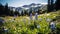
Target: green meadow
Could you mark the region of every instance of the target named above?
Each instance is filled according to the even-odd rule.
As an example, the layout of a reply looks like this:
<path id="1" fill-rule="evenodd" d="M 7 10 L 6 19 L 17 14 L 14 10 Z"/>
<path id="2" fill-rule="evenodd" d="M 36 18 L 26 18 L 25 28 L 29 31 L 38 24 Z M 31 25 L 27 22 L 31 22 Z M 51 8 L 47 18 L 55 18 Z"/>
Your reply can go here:
<path id="1" fill-rule="evenodd" d="M 55 11 L 57 12 L 52 12 L 38 15 L 38 20 L 35 20 L 35 16 L 34 15 L 32 20 L 31 21 L 29 16 L 19 16 L 15 17 L 15 20 L 13 16 L 10 16 L 2 17 L 5 21 L 3 25 L 0 27 L 2 29 L 0 29 L 1 31 L 4 26 L 5 30 L 9 30 L 7 32 L 3 32 L 3 34 L 51 34 L 52 33 L 50 27 L 49 26 L 50 22 L 46 21 L 48 17 L 50 20 L 51 18 L 51 22 L 53 19 L 57 19 L 55 20 L 56 24 L 56 29 L 54 32 L 55 33 L 59 30 L 57 28 L 59 28 L 60 30 L 60 23 L 59 25 L 60 21 L 59 23 L 57 18 L 56 17 L 56 16 L 60 16 L 59 12 L 60 14 L 60 11 Z M 59 34 L 60 31 L 58 32 Z"/>

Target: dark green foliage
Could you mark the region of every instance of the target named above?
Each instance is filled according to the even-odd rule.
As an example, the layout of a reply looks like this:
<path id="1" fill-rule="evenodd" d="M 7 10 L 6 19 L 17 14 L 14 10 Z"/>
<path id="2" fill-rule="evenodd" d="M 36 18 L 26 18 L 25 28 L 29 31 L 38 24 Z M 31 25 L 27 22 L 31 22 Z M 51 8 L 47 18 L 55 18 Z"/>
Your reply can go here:
<path id="1" fill-rule="evenodd" d="M 38 32 L 37 34 L 44 34 L 39 32 Z"/>
<path id="2" fill-rule="evenodd" d="M 56 10 L 60 10 L 60 0 L 56 0 L 55 4 L 55 8 Z"/>
<path id="3" fill-rule="evenodd" d="M 22 17 L 24 14 L 22 10 L 21 15 Z"/>
<path id="4" fill-rule="evenodd" d="M 7 2 L 5 6 L 3 6 L 0 2 L 0 16 L 5 15 L 9 15 L 9 12 L 8 6 Z"/>
<path id="5" fill-rule="evenodd" d="M 3 32 L 3 29 L 2 28 L 4 24 L 3 21 L 4 21 L 1 17 L 0 19 L 0 34 L 4 33 Z"/>
<path id="6" fill-rule="evenodd" d="M 60 16 L 56 16 L 56 17 L 55 21 L 60 22 Z"/>
<path id="7" fill-rule="evenodd" d="M 58 23 L 56 27 L 57 31 L 57 34 L 60 34 L 60 23 Z"/>
<path id="8" fill-rule="evenodd" d="M 21 34 L 26 34 L 28 33 L 23 31 Z"/>
<path id="9" fill-rule="evenodd" d="M 29 28 L 32 30 L 34 30 L 34 25 L 30 25 Z"/>
<path id="10" fill-rule="evenodd" d="M 56 16 L 57 19 L 60 19 L 60 16 Z"/>
<path id="11" fill-rule="evenodd" d="M 14 16 L 14 12 L 11 10 L 9 13 L 10 16 Z"/>
<path id="12" fill-rule="evenodd" d="M 0 2 L 0 15 L 4 14 L 4 7 Z"/>
<path id="13" fill-rule="evenodd" d="M 15 11 L 9 9 L 8 4 L 7 2 L 5 6 L 3 6 L 0 2 L 0 16 L 13 16 L 18 14 L 19 15 L 20 15 L 18 11 L 17 11 L 13 12 Z"/>
<path id="14" fill-rule="evenodd" d="M 8 4 L 6 2 L 5 8 L 5 12 L 3 12 L 7 15 L 9 15 L 8 6 Z"/>
<path id="15" fill-rule="evenodd" d="M 37 24 L 38 23 L 34 22 L 34 27 L 37 28 Z"/>
<path id="16" fill-rule="evenodd" d="M 54 10 L 54 2 L 53 4 L 54 0 L 48 0 L 48 7 L 47 8 L 49 12 Z"/>
<path id="17" fill-rule="evenodd" d="M 54 0 L 51 0 L 51 11 L 55 10 L 54 9 Z"/>
<path id="18" fill-rule="evenodd" d="M 48 0 L 48 7 L 47 8 L 49 12 L 50 10 L 50 0 Z"/>
<path id="19" fill-rule="evenodd" d="M 17 11 L 14 12 L 15 15 L 19 15 L 19 12 Z"/>
<path id="20" fill-rule="evenodd" d="M 25 10 L 24 13 L 24 15 L 27 15 L 27 10 Z"/>

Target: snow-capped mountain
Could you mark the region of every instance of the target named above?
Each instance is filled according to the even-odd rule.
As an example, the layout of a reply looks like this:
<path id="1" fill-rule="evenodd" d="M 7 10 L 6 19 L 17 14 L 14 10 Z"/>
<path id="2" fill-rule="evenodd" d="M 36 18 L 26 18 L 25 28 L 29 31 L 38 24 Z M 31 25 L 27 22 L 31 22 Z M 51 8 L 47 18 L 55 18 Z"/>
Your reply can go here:
<path id="1" fill-rule="evenodd" d="M 30 10 L 37 11 L 39 9 L 46 9 L 47 8 L 47 4 L 39 3 L 41 4 L 30 3 L 32 4 L 26 5 L 21 6 L 23 7 L 9 7 L 10 9 L 21 12 L 24 10 Z"/>

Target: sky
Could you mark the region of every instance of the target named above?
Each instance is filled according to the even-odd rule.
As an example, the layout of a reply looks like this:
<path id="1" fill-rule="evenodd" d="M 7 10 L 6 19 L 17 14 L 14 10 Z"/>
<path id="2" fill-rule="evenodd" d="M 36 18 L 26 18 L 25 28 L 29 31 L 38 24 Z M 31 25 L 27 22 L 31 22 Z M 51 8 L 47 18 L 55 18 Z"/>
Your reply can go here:
<path id="1" fill-rule="evenodd" d="M 37 3 L 35 4 L 40 3 L 47 4 L 47 0 L 0 0 L 0 4 L 1 2 L 4 6 L 7 2 L 8 4 L 8 6 L 19 7 L 24 5 L 28 5 L 32 3 Z"/>

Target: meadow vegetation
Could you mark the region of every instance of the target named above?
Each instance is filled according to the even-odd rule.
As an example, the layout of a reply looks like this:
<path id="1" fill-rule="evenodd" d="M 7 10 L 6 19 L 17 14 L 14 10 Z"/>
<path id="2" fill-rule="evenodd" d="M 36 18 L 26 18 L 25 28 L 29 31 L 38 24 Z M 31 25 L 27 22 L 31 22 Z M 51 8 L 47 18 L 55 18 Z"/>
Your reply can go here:
<path id="1" fill-rule="evenodd" d="M 52 12 L 38 15 L 38 20 L 35 20 L 35 19 L 34 15 L 32 20 L 30 20 L 29 16 L 19 16 L 15 17 L 11 16 L 2 17 L 4 20 L 4 22 L 2 26 L 0 26 L 0 30 L 2 31 L 2 34 L 51 34 L 51 30 L 49 26 L 50 22 L 50 21 L 47 21 L 47 19 L 51 19 L 51 20 L 51 22 L 54 18 L 56 23 L 56 28 L 55 32 L 57 33 L 58 31 L 58 34 L 60 34 L 59 31 L 60 33 L 60 22 L 58 22 L 59 17 L 58 19 L 55 17 L 60 16 L 59 12 L 60 14 L 60 11 L 56 11 L 58 12 Z M 3 27 L 4 29 L 6 31 L 3 31 Z"/>

